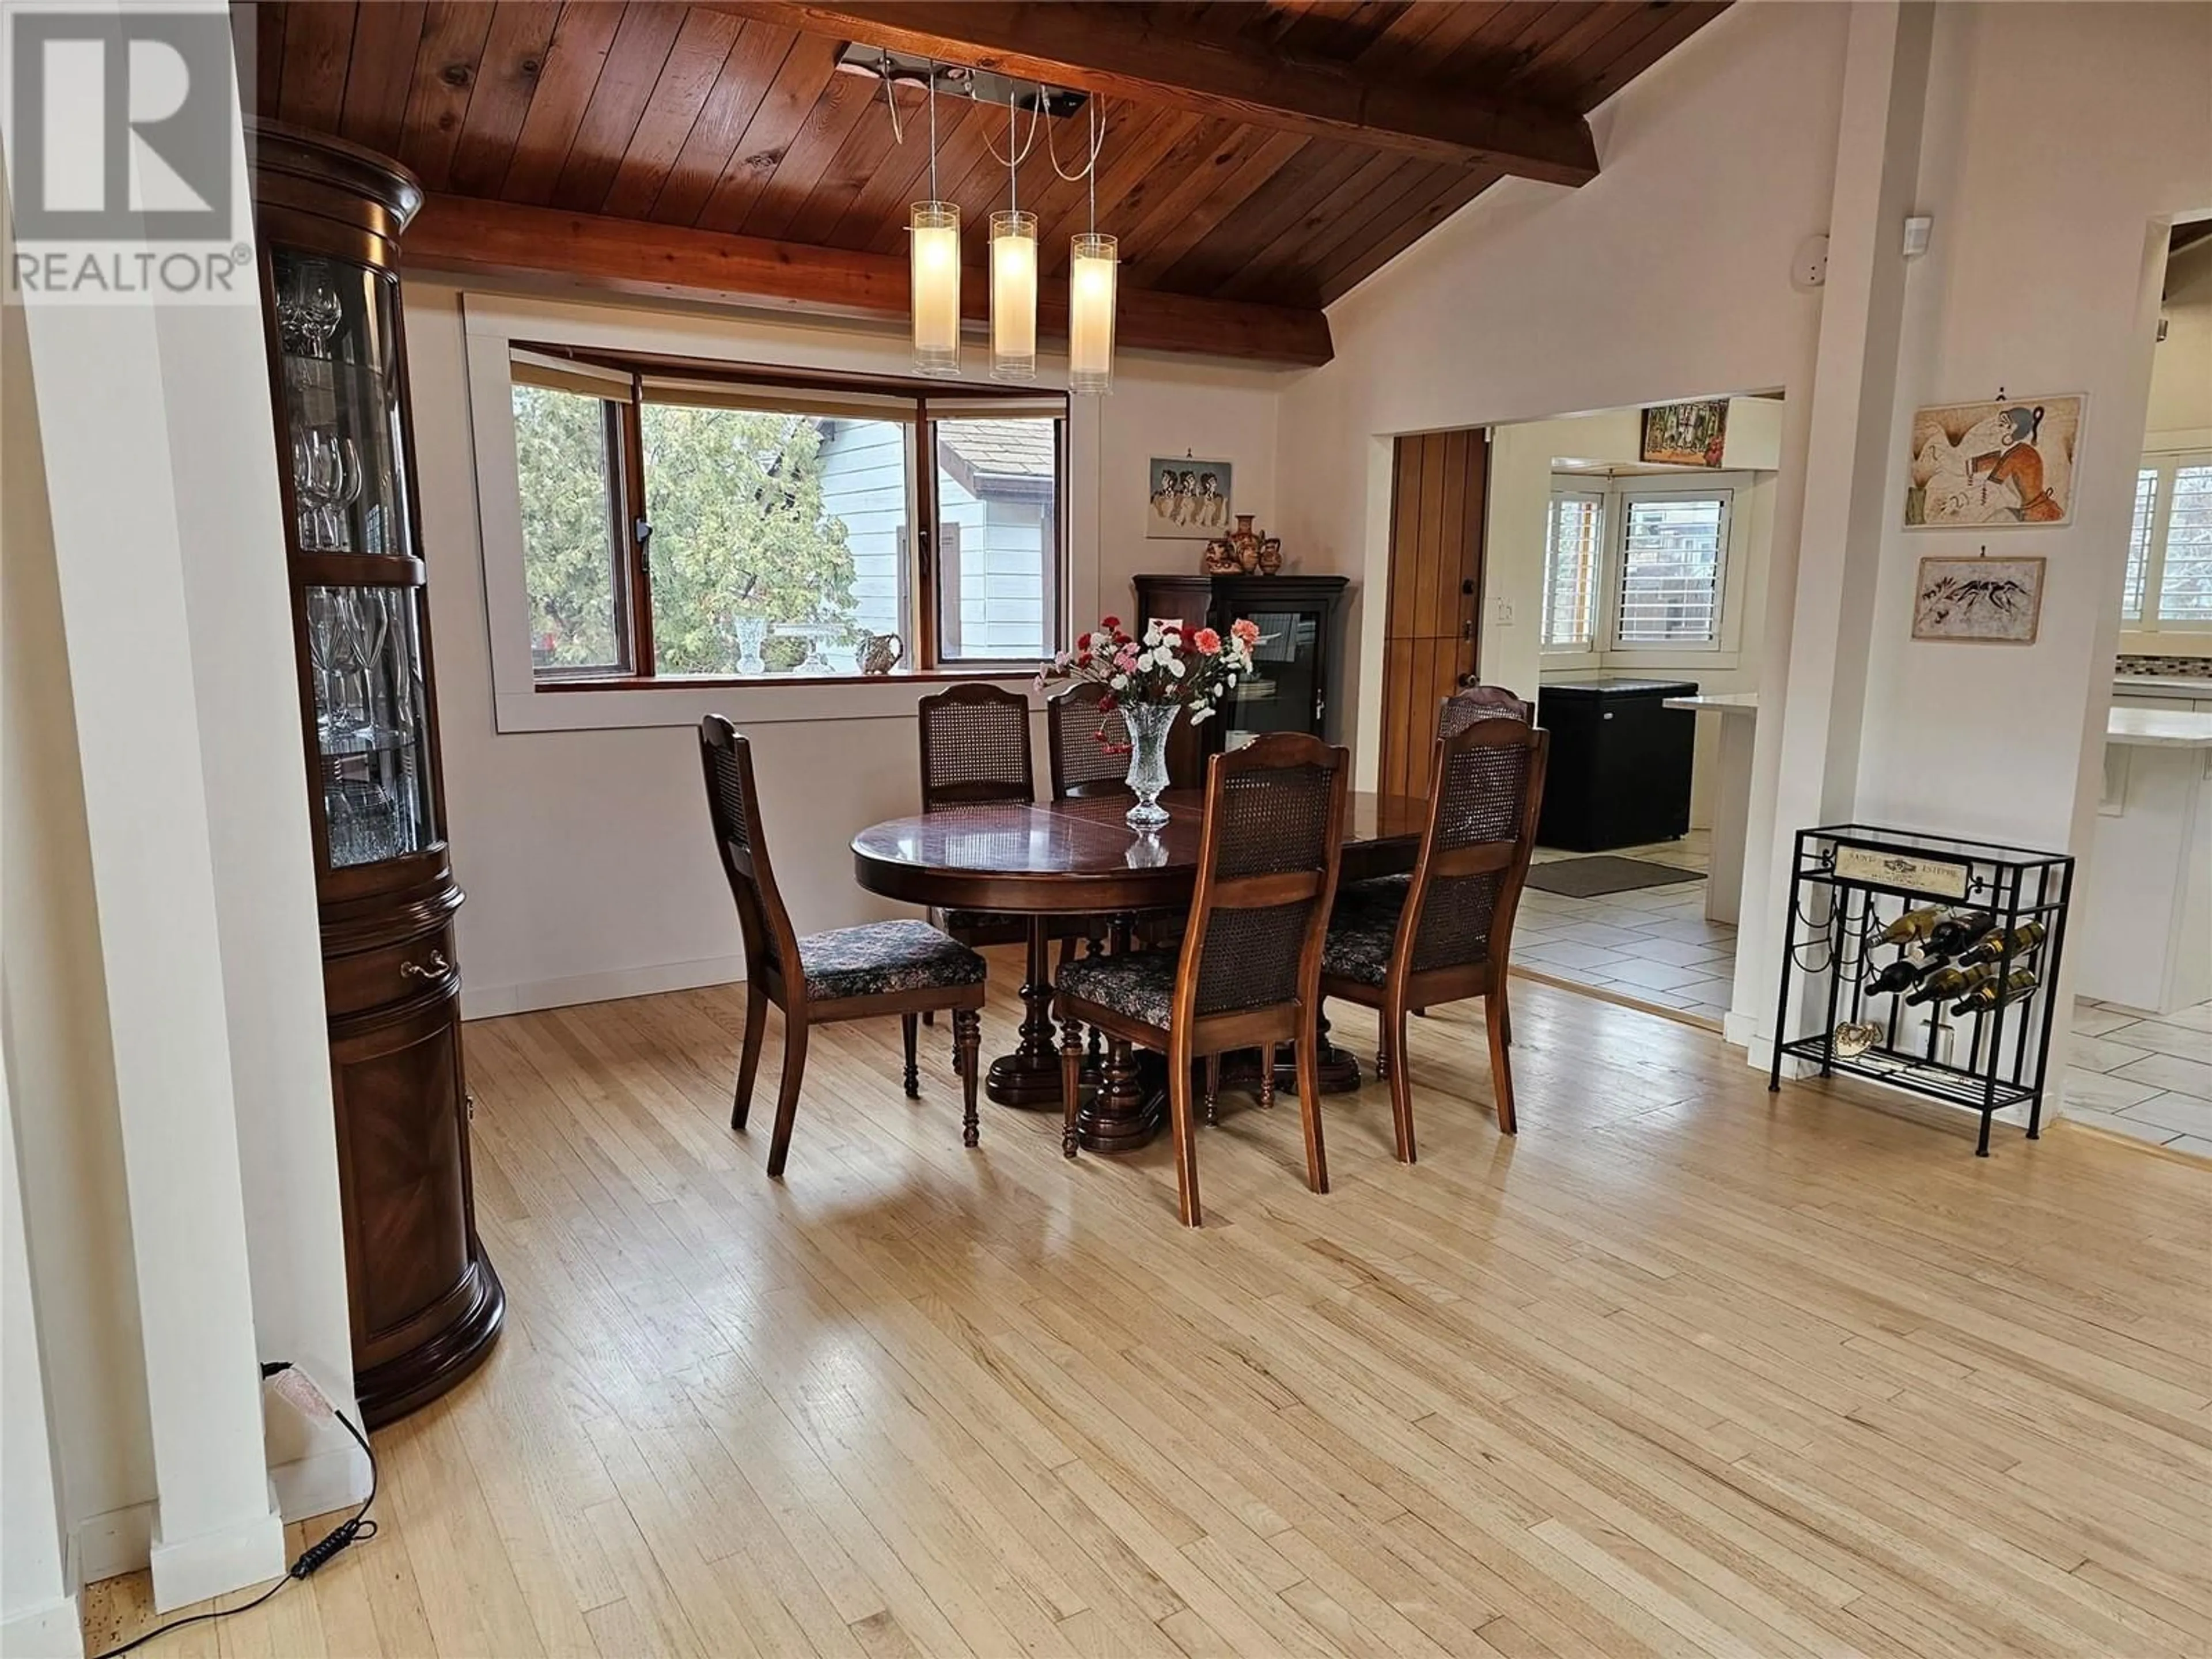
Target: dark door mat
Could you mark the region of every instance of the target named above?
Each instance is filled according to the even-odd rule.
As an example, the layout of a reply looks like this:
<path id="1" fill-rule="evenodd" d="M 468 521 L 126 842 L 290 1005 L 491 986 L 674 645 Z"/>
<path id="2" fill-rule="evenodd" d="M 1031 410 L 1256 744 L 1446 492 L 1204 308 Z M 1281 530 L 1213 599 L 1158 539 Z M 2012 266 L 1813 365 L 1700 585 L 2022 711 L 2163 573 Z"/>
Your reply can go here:
<path id="1" fill-rule="evenodd" d="M 1705 880 L 1705 872 L 1682 869 L 1652 861 L 1607 855 L 1598 855 L 1531 864 L 1526 884 L 1542 890 L 1579 898 L 1595 897 L 1629 890 Z"/>

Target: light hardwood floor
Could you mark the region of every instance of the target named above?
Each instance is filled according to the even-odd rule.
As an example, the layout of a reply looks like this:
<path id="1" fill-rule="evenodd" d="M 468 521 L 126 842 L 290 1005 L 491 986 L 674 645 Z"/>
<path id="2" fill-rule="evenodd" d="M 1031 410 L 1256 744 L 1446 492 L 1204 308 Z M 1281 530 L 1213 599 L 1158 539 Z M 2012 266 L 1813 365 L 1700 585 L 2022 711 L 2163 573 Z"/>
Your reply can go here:
<path id="1" fill-rule="evenodd" d="M 1178 1227 L 1169 1151 L 1063 1162 L 1054 1121 L 987 1107 L 981 1152 L 961 1149 L 957 1089 L 933 1036 L 920 1103 L 900 1096 L 896 1020 L 817 1032 L 787 1182 L 764 1178 L 765 1123 L 747 1138 L 726 1128 L 742 999 L 723 988 L 471 1024 L 481 1224 L 511 1294 L 507 1336 L 478 1379 L 380 1435 L 382 1534 L 254 1614 L 167 1639 L 160 1655 L 1319 1654 L 2141 1656 L 2206 1652 L 2212 1641 L 2211 1177 L 2203 1167 L 2064 1127 L 1975 1160 L 1966 1142 L 1795 1086 L 1776 1098 L 1716 1037 L 1679 1024 L 1530 984 L 1516 990 L 1520 1137 L 1497 1134 L 1476 1010 L 1444 1010 L 1412 1031 L 1423 1162 L 1396 1166 L 1382 1090 L 1328 1103 L 1332 1195 L 1304 1190 L 1296 1109 L 1231 1097 L 1200 1145 L 1208 1226 Z M 143 1574 L 89 1592 L 87 1637 L 102 1645 L 149 1622 Z M 996 963 L 986 1054 L 1011 1037 L 1012 963 Z M 1346 1011 L 1340 1034 L 1370 1045 L 1369 1021 Z"/>

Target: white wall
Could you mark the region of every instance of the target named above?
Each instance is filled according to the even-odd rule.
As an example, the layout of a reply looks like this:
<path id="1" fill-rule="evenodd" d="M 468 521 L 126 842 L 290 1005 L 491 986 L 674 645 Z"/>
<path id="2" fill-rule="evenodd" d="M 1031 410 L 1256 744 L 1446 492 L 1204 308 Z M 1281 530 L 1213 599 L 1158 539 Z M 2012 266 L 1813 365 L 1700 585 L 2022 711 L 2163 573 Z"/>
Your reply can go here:
<path id="1" fill-rule="evenodd" d="M 470 1016 L 732 979 L 743 971 L 734 916 L 706 825 L 693 724 L 643 724 L 605 730 L 497 730 L 461 291 L 418 279 L 408 284 L 406 317 L 453 862 L 467 899 L 456 926 Z M 803 932 L 896 913 L 854 884 L 848 838 L 866 824 L 918 809 L 918 762 L 911 691 L 896 686 L 833 689 L 872 694 L 863 701 L 787 688 L 636 694 L 664 700 L 641 719 L 694 722 L 701 713 L 746 702 L 739 723 L 753 739 L 781 884 Z M 1092 607 L 1127 610 L 1129 576 L 1142 569 L 1194 568 L 1199 544 L 1144 541 L 1146 459 L 1194 447 L 1237 463 L 1238 506 L 1267 517 L 1273 507 L 1278 374 L 1124 356 L 1110 398 L 1076 400 L 1069 601 L 1079 619 Z M 876 331 L 806 326 L 714 308 L 562 305 L 533 309 L 536 338 L 561 325 L 650 331 L 656 349 L 736 361 L 805 362 L 902 374 L 909 368 L 903 340 Z M 1043 788 L 1042 721 L 1034 748 Z"/>
<path id="2" fill-rule="evenodd" d="M 1572 191 L 1511 179 L 1494 187 L 1330 310 L 1337 359 L 1299 378 L 1285 400 L 1281 417 L 1282 533 L 1318 567 L 1352 574 L 1372 595 L 1388 564 L 1388 435 L 1522 421 L 1753 389 L 1789 392 L 1779 454 L 1785 474 L 1775 505 L 1775 545 L 1795 545 L 1804 439 L 1799 396 L 1810 379 L 1820 298 L 1791 289 L 1789 269 L 1796 244 L 1826 223 L 1837 132 L 1844 8 L 1811 4 L 1734 7 L 1641 77 L 1593 117 L 1603 169 L 1593 183 Z M 1352 627 L 1360 777 L 1373 779 L 1382 608 L 1360 602 Z M 1485 674 L 1531 679 L 1541 607 L 1516 605 L 1511 625 L 1485 617 Z"/>
<path id="3" fill-rule="evenodd" d="M 350 1354 L 315 911 L 265 350 L 258 305 L 167 307 L 135 301 L 105 307 L 9 306 L 0 321 L 0 1004 L 41 1370 L 51 1402 L 59 1507 L 77 1572 L 98 1577 L 151 1563 L 157 1604 L 198 1599 L 281 1571 L 283 1534 L 270 1490 L 294 1516 L 325 1511 L 366 1492 L 367 1468 L 338 1429 L 263 1411 L 254 1360 L 296 1360 L 350 1406 Z M 234 188 L 246 188 L 241 146 L 234 148 Z"/>
<path id="4" fill-rule="evenodd" d="M 2161 313 L 2168 322 L 2167 336 L 2155 349 L 2147 421 L 2147 441 L 2152 447 L 2203 447 L 2212 443 L 2212 239 L 2195 243 L 2173 258 L 2169 269 Z"/>
<path id="5" fill-rule="evenodd" d="M 1771 951 L 1766 867 L 1805 814 L 1833 812 L 2087 850 L 2135 458 L 2141 447 L 2165 219 L 2212 204 L 2212 9 L 2199 5 L 1946 6 L 1925 9 L 1812 4 L 1734 7 L 1596 113 L 1601 176 L 1576 192 L 1510 181 L 1485 195 L 1331 310 L 1338 358 L 1296 382 L 1281 412 L 1284 533 L 1374 582 L 1387 564 L 1388 436 L 1759 387 L 1786 392 L 1777 487 L 1745 936 L 1754 965 L 1739 978 L 1738 1003 L 1750 1018 Z M 2030 651 L 1911 645 L 1904 617 L 1916 558 L 1963 539 L 1895 528 L 1910 406 L 1990 394 L 1998 387 L 2090 395 L 2075 524 L 1990 538 L 2052 560 L 2041 641 Z M 1525 677 L 1540 607 L 1516 608 L 1514 629 L 1486 618 L 1486 672 Z M 1380 616 L 1369 605 L 1361 625 L 1362 775 L 1372 778 Z M 1793 289 L 1791 256 L 1808 232 L 1838 237 L 1826 289 Z M 1784 714 L 1802 683 L 1807 714 L 1787 739 L 1804 773 L 1778 809 Z M 1897 241 L 1905 210 L 1933 213 L 1934 251 L 1907 267 Z M 1811 453 L 1809 433 L 1824 418 L 1837 438 L 1872 432 L 1874 440 Z M 1816 526 L 1805 508 L 1813 485 L 1827 506 Z M 1845 120 L 1846 63 L 1859 90 Z"/>
<path id="6" fill-rule="evenodd" d="M 98 1559 L 145 1559 L 155 1482 L 118 1114 L 82 781 L 34 398 L 21 307 L 0 307 L 0 1023 L 4 1021 L 15 1132 L 27 1180 L 23 1194 L 36 1293 L 45 1311 L 43 1342 L 64 1514 L 75 1528 L 92 1529 L 86 1553 Z"/>
<path id="7" fill-rule="evenodd" d="M 1888 499 L 1901 503 L 1911 409 L 2011 392 L 2087 393 L 2072 525 L 1989 532 L 1904 532 L 1899 509 L 1882 540 L 1857 798 L 1868 817 L 2087 854 L 2090 850 L 2135 471 L 2143 443 L 2166 217 L 2212 204 L 2212 6 L 2117 4 L 1938 8 L 1918 201 L 1936 223 L 1931 252 L 1910 269 L 1887 477 Z M 2021 649 L 1911 642 L 1908 619 L 1917 561 L 1924 555 L 1970 553 L 1978 547 L 2049 557 L 2038 642 Z"/>

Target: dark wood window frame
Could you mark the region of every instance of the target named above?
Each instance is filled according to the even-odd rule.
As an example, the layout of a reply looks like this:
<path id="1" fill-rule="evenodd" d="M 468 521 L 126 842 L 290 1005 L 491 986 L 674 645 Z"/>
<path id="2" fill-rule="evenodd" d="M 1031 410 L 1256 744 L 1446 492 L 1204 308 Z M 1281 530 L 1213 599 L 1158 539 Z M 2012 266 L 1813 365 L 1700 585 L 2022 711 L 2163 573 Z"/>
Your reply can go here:
<path id="1" fill-rule="evenodd" d="M 974 418 L 979 404 L 1055 402 L 1051 550 L 1042 571 L 1047 656 L 1064 645 L 1067 622 L 1060 611 L 1069 579 L 1068 418 L 1066 395 L 1049 388 L 1007 387 L 732 363 L 649 354 L 615 353 L 517 339 L 509 349 L 629 376 L 629 399 L 605 398 L 617 631 L 626 660 L 615 667 L 534 668 L 533 690 L 546 692 L 714 687 L 815 686 L 878 681 L 885 677 L 854 673 L 744 676 L 659 673 L 655 656 L 642 422 L 646 378 L 662 374 L 769 391 L 842 392 L 908 400 L 914 407 L 908 459 L 912 481 L 913 522 L 903 538 L 899 580 L 910 610 L 909 662 L 891 677 L 921 681 L 1000 679 L 1035 672 L 1033 659 L 958 658 L 947 662 L 941 654 L 936 438 L 931 402 L 959 404 L 959 414 L 941 418 Z"/>

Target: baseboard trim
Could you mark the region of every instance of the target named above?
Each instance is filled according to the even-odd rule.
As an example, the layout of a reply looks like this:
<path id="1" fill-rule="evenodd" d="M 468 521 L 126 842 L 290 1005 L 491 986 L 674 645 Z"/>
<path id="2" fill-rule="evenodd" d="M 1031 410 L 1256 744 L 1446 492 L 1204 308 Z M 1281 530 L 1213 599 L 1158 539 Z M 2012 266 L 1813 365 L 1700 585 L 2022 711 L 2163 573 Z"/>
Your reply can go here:
<path id="1" fill-rule="evenodd" d="M 76 1559 L 78 1584 L 89 1584 L 147 1567 L 158 1512 L 155 1503 L 146 1500 L 89 1517 L 74 1528 L 70 1542 Z"/>
<path id="2" fill-rule="evenodd" d="M 163 1613 L 239 1589 L 283 1577 L 288 1565 L 284 1550 L 284 1522 L 275 1508 L 221 1528 L 173 1541 L 155 1538 L 149 1553 L 155 1610 Z"/>
<path id="3" fill-rule="evenodd" d="M 270 1479 L 282 1518 L 288 1523 L 356 1506 L 369 1494 L 370 1470 L 367 1456 L 351 1441 L 270 1468 Z"/>
<path id="4" fill-rule="evenodd" d="M 10 1613 L 0 1619 L 0 1652 L 11 1659 L 83 1659 L 84 1650 L 78 1601 L 70 1595 Z"/>
<path id="5" fill-rule="evenodd" d="M 539 981 L 484 987 L 463 984 L 462 1018 L 472 1020 L 739 981 L 744 978 L 744 961 L 739 955 L 658 964 Z"/>

